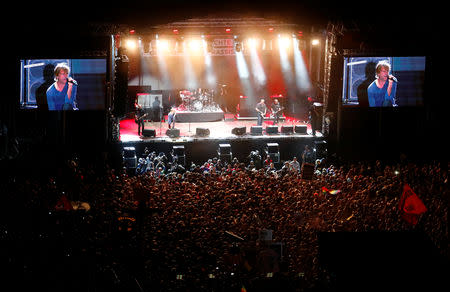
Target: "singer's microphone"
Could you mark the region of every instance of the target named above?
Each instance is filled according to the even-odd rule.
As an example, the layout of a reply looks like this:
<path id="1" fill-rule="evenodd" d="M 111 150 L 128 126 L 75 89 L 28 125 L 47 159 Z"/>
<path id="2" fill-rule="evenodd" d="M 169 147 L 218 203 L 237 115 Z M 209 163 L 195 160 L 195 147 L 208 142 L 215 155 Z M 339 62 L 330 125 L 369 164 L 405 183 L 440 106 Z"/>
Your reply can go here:
<path id="1" fill-rule="evenodd" d="M 397 77 L 391 76 L 389 76 L 388 79 L 394 81 L 394 82 L 398 82 L 396 78 Z"/>
<path id="2" fill-rule="evenodd" d="M 67 81 L 73 84 L 78 85 L 76 80 L 75 80 L 71 78 L 66 79 L 69 80 Z"/>

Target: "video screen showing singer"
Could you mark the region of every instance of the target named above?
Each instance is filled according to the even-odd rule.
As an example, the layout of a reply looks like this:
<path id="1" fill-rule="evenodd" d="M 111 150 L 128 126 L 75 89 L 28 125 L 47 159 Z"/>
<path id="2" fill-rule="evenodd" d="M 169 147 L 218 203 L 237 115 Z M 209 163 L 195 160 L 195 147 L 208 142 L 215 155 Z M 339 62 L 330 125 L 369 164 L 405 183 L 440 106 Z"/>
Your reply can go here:
<path id="1" fill-rule="evenodd" d="M 368 95 L 369 107 L 397 107 L 396 101 L 397 80 L 394 76 L 389 74 L 391 66 L 388 62 L 384 61 L 380 61 L 376 66 L 376 79 L 369 85 L 367 91 Z"/>
<path id="2" fill-rule="evenodd" d="M 46 93 L 48 108 L 50 110 L 78 110 L 77 101 L 77 90 L 78 84 L 74 79 L 69 76 L 70 72 L 70 67 L 64 63 L 60 63 L 55 66 L 54 72 L 54 78 L 55 82 L 47 89 Z"/>

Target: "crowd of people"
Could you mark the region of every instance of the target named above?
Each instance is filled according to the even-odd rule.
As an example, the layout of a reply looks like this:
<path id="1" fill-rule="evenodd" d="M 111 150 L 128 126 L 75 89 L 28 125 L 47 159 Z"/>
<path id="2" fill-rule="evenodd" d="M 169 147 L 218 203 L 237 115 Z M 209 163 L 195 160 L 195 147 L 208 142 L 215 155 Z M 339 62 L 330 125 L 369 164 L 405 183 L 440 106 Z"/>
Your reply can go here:
<path id="1" fill-rule="evenodd" d="M 323 232 L 419 231 L 427 235 L 444 257 L 448 257 L 448 166 L 437 162 L 371 162 L 343 163 L 338 161 L 316 160 L 312 179 L 301 178 L 301 163 L 295 157 L 278 165 L 252 152 L 246 162 L 234 160 L 228 162 L 215 158 L 208 159 L 202 165 L 183 165 L 175 155 L 147 151 L 141 157 L 135 173 L 131 173 L 122 168 L 114 169 L 105 164 L 98 168 L 75 159 L 70 160 L 56 175 L 49 177 L 11 176 L 1 185 L 6 201 L 10 204 L 1 228 L 3 240 L 10 243 L 8 266 L 11 273 L 24 269 L 25 276 L 50 270 L 69 261 L 79 269 L 78 287 L 93 282 L 109 283 L 111 289 L 127 283 L 145 291 L 148 287 L 160 291 L 189 290 L 236 291 L 243 288 L 260 292 L 274 283 L 285 290 L 298 291 L 329 284 L 331 280 L 319 260 L 318 233 Z M 409 185 L 423 202 L 427 209 L 415 226 L 402 220 L 398 205 L 404 183 Z M 28 245 L 15 245 L 16 240 L 38 243 L 29 251 L 22 255 Z M 43 248 L 48 259 L 42 260 Z M 16 205 L 24 207 L 18 214 Z"/>

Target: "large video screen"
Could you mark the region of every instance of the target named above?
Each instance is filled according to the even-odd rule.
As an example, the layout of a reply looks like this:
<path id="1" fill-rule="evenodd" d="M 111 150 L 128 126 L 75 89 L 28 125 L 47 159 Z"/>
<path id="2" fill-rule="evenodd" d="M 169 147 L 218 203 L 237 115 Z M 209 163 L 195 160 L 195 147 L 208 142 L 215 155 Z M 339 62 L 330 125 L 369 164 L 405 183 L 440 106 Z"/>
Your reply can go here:
<path id="1" fill-rule="evenodd" d="M 56 111 L 65 110 L 105 110 L 106 92 L 107 63 L 105 58 L 91 58 L 89 59 L 29 59 L 20 61 L 20 105 L 22 109 L 32 109 Z"/>
<path id="2" fill-rule="evenodd" d="M 346 57 L 344 58 L 342 106 L 373 107 L 407 107 L 422 106 L 424 97 L 426 57 L 422 56 L 411 56 L 407 57 Z"/>

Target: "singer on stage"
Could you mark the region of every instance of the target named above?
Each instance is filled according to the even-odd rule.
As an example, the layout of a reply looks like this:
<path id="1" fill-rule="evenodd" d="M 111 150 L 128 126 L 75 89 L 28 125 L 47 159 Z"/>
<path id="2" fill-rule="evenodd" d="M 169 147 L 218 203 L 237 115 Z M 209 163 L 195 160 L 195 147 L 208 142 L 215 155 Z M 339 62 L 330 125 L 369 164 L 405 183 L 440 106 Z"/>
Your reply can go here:
<path id="1" fill-rule="evenodd" d="M 78 110 L 77 105 L 77 101 L 76 97 L 77 93 L 77 83 L 73 78 L 69 77 L 70 69 L 68 65 L 64 63 L 60 63 L 55 66 L 54 72 L 55 78 L 54 77 L 55 82 L 48 88 L 46 93 L 48 106 L 48 110 Z"/>
<path id="2" fill-rule="evenodd" d="M 176 110 L 175 108 L 171 108 L 170 112 L 168 114 L 168 128 L 170 129 L 175 127 L 175 120 L 176 114 Z"/>
<path id="3" fill-rule="evenodd" d="M 376 66 L 376 79 L 369 85 L 367 91 L 368 95 L 369 107 L 393 107 L 397 106 L 396 102 L 396 98 L 397 80 L 393 75 L 389 75 L 391 65 L 385 61 L 380 61 Z"/>

